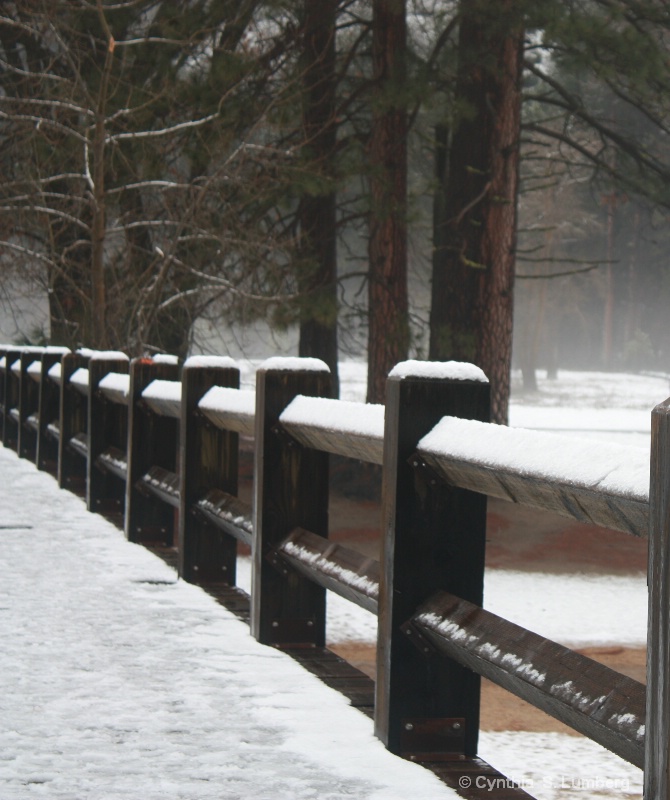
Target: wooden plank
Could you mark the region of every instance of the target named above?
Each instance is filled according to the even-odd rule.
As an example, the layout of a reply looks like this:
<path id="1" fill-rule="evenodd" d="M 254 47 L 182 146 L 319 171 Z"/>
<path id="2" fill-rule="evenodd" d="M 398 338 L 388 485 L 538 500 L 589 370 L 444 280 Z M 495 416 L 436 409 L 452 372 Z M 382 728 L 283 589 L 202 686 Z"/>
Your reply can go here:
<path id="1" fill-rule="evenodd" d="M 383 436 L 384 410 L 383 406 L 340 401 L 327 398 L 316 398 L 298 397 L 282 415 L 281 424 L 288 433 L 304 446 L 318 450 L 379 465 L 383 463 L 384 440 Z"/>
<path id="2" fill-rule="evenodd" d="M 142 394 L 142 401 L 156 414 L 178 420 L 181 420 L 181 385 L 179 381 L 155 378 L 144 390 Z M 166 365 L 175 368 L 174 364 Z"/>
<path id="3" fill-rule="evenodd" d="M 538 480 L 532 476 L 512 474 L 465 462 L 460 462 L 420 451 L 416 454 L 444 480 L 451 485 L 484 493 L 490 496 L 542 510 L 548 510 L 584 523 L 588 523 L 642 537 L 647 537 L 649 518 L 649 503 L 611 494 L 606 494 L 601 490 L 590 490 L 570 485 Z"/>
<path id="4" fill-rule="evenodd" d="M 165 503 L 175 508 L 179 508 L 179 475 L 154 465 L 139 481 L 139 488 L 144 491 L 157 497 Z"/>
<path id="5" fill-rule="evenodd" d="M 443 480 L 451 485 L 483 493 L 487 495 L 538 509 L 551 511 L 576 520 L 642 537 L 647 537 L 649 520 L 649 506 L 647 497 L 639 497 L 621 490 L 608 490 L 598 486 L 581 486 L 570 480 L 549 478 L 539 473 L 533 473 L 532 468 L 525 465 L 483 464 L 419 447 L 416 456 L 417 463 L 423 462 Z M 510 440 L 529 433 L 506 428 L 503 433 L 494 426 L 491 430 L 491 436 L 504 436 Z M 555 436 L 557 442 L 565 449 L 570 443 Z M 646 461 L 643 466 L 646 472 Z"/>
<path id="6" fill-rule="evenodd" d="M 86 460 L 88 459 L 89 448 L 88 441 L 88 434 L 81 432 L 71 438 L 67 444 L 70 450 Z"/>
<path id="7" fill-rule="evenodd" d="M 379 562 L 363 555 L 352 549 L 325 539 L 298 527 L 277 548 L 277 556 L 282 558 L 289 565 L 313 581 L 377 615 L 378 609 L 379 581 L 380 567 Z"/>
<path id="8" fill-rule="evenodd" d="M 250 613 L 250 599 L 248 594 L 238 587 L 230 585 L 226 583 L 205 583 L 200 585 L 202 589 L 230 611 L 241 620 L 249 625 Z"/>
<path id="9" fill-rule="evenodd" d="M 458 597 L 442 591 L 424 604 L 412 619 L 412 630 L 416 630 L 442 654 L 494 682 L 595 741 L 638 767 L 642 767 L 644 760 L 645 703 L 646 690 L 644 685 L 587 657 L 542 637 Z"/>
<path id="10" fill-rule="evenodd" d="M 670 398 L 653 409 L 651 420 L 650 519 L 648 569 L 649 606 L 647 646 L 647 725 L 644 782 L 644 798 L 670 799 Z"/>
<path id="11" fill-rule="evenodd" d="M 81 367 L 70 376 L 70 382 L 75 391 L 88 399 L 89 394 L 89 386 L 90 388 L 88 369 L 85 367 Z"/>
<path id="12" fill-rule="evenodd" d="M 116 373 L 108 373 L 99 386 L 99 391 L 111 402 L 123 406 L 127 406 L 129 398 L 129 374 L 123 371 Z M 115 378 L 118 379 L 111 383 L 106 379 Z"/>
<path id="13" fill-rule="evenodd" d="M 253 540 L 253 530 L 252 507 L 235 496 L 218 489 L 213 489 L 195 503 L 195 509 L 217 527 L 251 547 Z"/>
<path id="14" fill-rule="evenodd" d="M 250 437 L 254 437 L 255 427 L 255 392 L 247 390 L 242 390 L 226 387 L 222 383 L 212 387 L 200 400 L 198 406 L 201 413 L 214 425 L 219 428 L 235 432 Z"/>
<path id="15" fill-rule="evenodd" d="M 387 379 L 384 458 L 382 568 L 379 604 L 375 732 L 391 752 L 420 759 L 429 757 L 433 761 L 442 743 L 436 732 L 434 746 L 419 732 L 425 727 L 416 723 L 420 718 L 427 728 L 435 720 L 460 720 L 464 736 L 457 746 L 457 755 L 476 756 L 478 748 L 480 677 L 453 660 L 427 661 L 400 628 L 423 602 L 443 588 L 482 604 L 486 519 L 486 497 L 458 488 L 436 484 L 424 471 L 415 469 L 408 463 L 420 440 L 445 415 L 484 420 L 489 418 L 489 384 L 483 380 L 451 379 L 450 372 L 435 365 L 428 377 L 401 369 Z M 415 743 L 408 740 L 407 725 L 417 732 Z M 444 757 L 454 757 L 455 753 L 445 750 Z"/>
<path id="16" fill-rule="evenodd" d="M 251 633 L 261 643 L 280 646 L 300 644 L 323 646 L 325 642 L 325 590 L 295 572 L 287 576 L 276 570 L 268 560 L 269 556 L 294 528 L 302 527 L 326 538 L 328 529 L 328 455 L 301 447 L 284 433 L 278 424 L 279 416 L 297 394 L 312 396 L 331 396 L 331 377 L 325 363 L 322 369 L 310 369 L 307 361 L 305 369 L 291 368 L 292 362 L 285 368 L 260 368 L 257 373 L 256 403 L 254 510 L 253 587 Z"/>
<path id="17" fill-rule="evenodd" d="M 214 524 L 211 517 L 194 513 L 197 503 L 211 489 L 219 489 L 235 496 L 238 490 L 238 458 L 239 434 L 214 426 L 199 410 L 200 399 L 215 386 L 227 387 L 234 391 L 239 387 L 240 373 L 237 367 L 216 365 L 188 359 L 182 371 L 182 386 L 180 432 L 180 498 L 179 529 L 180 577 L 192 583 L 203 583 L 224 581 L 234 586 L 236 579 L 237 541 L 225 527 Z"/>
<path id="18" fill-rule="evenodd" d="M 298 662 L 305 669 L 316 676 L 327 685 L 343 694 L 349 700 L 351 705 L 371 717 L 373 713 L 374 701 L 374 681 L 366 675 L 325 647 L 295 648 L 288 647 L 283 650 Z"/>
<path id="19" fill-rule="evenodd" d="M 96 462 L 99 467 L 110 472 L 125 482 L 127 478 L 127 463 L 126 452 L 116 447 L 110 446 L 108 449 L 98 455 Z"/>
<path id="20" fill-rule="evenodd" d="M 504 775 L 480 758 L 465 758 L 457 761 L 429 762 L 422 762 L 423 767 L 430 770 L 443 782 L 455 790 L 458 795 L 468 800 L 533 800 L 532 796 L 512 780 Z"/>

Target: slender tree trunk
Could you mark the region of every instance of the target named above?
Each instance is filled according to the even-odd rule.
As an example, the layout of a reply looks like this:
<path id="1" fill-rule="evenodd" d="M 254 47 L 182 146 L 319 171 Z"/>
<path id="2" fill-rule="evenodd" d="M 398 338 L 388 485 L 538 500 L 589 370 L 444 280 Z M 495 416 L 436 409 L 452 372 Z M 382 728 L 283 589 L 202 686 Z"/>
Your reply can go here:
<path id="1" fill-rule="evenodd" d="M 106 146 L 106 116 L 109 84 L 113 61 L 115 42 L 105 19 L 101 1 L 97 0 L 100 20 L 108 42 L 97 101 L 92 152 L 93 165 L 92 174 L 92 210 L 91 287 L 91 327 L 93 335 L 93 346 L 105 350 L 108 345 L 108 336 L 106 316 L 106 292 L 104 266 L 104 247 L 106 235 L 106 188 L 105 184 L 106 170 L 105 156 Z"/>
<path id="2" fill-rule="evenodd" d="M 371 174 L 370 189 L 371 199 L 369 245 L 369 291 L 368 377 L 367 402 L 384 402 L 386 377 L 394 365 L 407 357 L 409 339 L 407 279 L 407 122 L 405 87 L 406 14 L 405 0 L 373 0 L 373 51 L 375 96 L 369 154 Z"/>
<path id="3" fill-rule="evenodd" d="M 104 266 L 104 247 L 106 231 L 106 209 L 104 151 L 104 122 L 99 118 L 95 128 L 93 148 L 93 158 L 94 162 L 93 177 L 91 243 L 91 328 L 93 340 L 91 345 L 104 350 L 107 346 L 106 305 L 106 296 Z"/>
<path id="4" fill-rule="evenodd" d="M 448 150 L 439 197 L 439 218 L 436 210 L 429 357 L 434 360 L 454 359 L 474 362 L 484 370 L 492 385 L 492 418 L 501 424 L 507 421 L 510 384 L 513 317 L 514 272 L 517 224 L 518 164 L 523 27 L 517 0 L 502 0 L 495 4 L 481 0 L 460 0 L 461 18 L 459 38 L 459 66 L 456 90 L 456 107 L 463 110 L 450 138 L 441 145 Z"/>
<path id="5" fill-rule="evenodd" d="M 321 191 L 304 196 L 301 201 L 299 211 L 302 261 L 305 265 L 300 279 L 301 289 L 305 296 L 301 312 L 299 350 L 300 356 L 320 357 L 329 367 L 333 377 L 333 389 L 335 397 L 339 394 L 338 369 L 337 301 L 336 197 L 333 182 L 333 161 L 337 139 L 335 62 L 336 58 L 335 31 L 337 0 L 305 0 L 304 11 L 303 50 L 305 66 L 303 76 L 303 123 L 304 151 L 309 169 L 314 170 L 324 187 Z"/>

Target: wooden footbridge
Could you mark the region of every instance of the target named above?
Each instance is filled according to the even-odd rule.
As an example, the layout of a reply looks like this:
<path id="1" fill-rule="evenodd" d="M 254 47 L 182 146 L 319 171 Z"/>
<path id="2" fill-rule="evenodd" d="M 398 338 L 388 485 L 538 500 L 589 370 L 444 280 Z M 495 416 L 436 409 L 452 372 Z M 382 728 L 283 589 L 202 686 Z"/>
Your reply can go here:
<path id="1" fill-rule="evenodd" d="M 670 400 L 652 413 L 651 481 L 648 456 L 623 448 L 489 425 L 489 386 L 481 371 L 469 365 L 405 362 L 388 376 L 386 407 L 332 400 L 329 369 L 314 359 L 270 359 L 257 370 L 255 391 L 240 390 L 240 370 L 230 358 L 195 357 L 181 365 L 171 356 L 130 360 L 122 353 L 0 347 L 0 428 L 4 445 L 57 476 L 60 486 L 85 495 L 89 510 L 118 518 L 129 540 L 144 544 L 175 565 L 184 580 L 200 585 L 250 624 L 251 634 L 260 642 L 286 651 L 373 719 L 375 732 L 393 754 L 424 764 L 465 797 L 482 797 L 511 798 L 529 797 L 478 757 L 480 676 L 484 676 L 645 770 L 645 798 L 669 798 L 668 765 L 670 731 L 670 583 L 668 554 L 670 466 Z M 648 687 L 482 608 L 486 527 L 486 498 L 490 495 L 650 539 Z M 381 465 L 383 472 L 382 546 L 379 562 L 328 540 L 328 453 Z M 326 589 L 378 614 L 377 681 L 372 681 L 325 648 Z M 254 442 L 254 502 L 246 505 L 238 496 L 240 439 Z M 251 546 L 253 565 L 252 597 L 234 586 L 238 541 Z"/>

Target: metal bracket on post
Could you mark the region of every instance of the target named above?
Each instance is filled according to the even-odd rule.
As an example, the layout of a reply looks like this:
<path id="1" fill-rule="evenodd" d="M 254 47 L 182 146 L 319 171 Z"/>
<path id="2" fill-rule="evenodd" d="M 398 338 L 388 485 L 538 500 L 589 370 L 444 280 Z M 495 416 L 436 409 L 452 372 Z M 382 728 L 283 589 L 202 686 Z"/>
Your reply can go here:
<path id="1" fill-rule="evenodd" d="M 409 641 L 427 658 L 437 655 L 438 651 L 430 641 L 419 630 L 413 623 L 412 618 L 400 626 L 400 630 L 407 636 Z"/>
<path id="2" fill-rule="evenodd" d="M 436 472 L 422 457 L 415 453 L 408 460 L 409 464 L 421 478 L 423 481 L 431 487 L 434 487 L 445 484 L 445 479 Z"/>
<path id="3" fill-rule="evenodd" d="M 412 761 L 444 761 L 457 761 L 465 759 L 465 738 L 466 722 L 464 718 L 451 717 L 447 718 L 410 718 L 403 720 L 400 745 L 402 757 Z"/>

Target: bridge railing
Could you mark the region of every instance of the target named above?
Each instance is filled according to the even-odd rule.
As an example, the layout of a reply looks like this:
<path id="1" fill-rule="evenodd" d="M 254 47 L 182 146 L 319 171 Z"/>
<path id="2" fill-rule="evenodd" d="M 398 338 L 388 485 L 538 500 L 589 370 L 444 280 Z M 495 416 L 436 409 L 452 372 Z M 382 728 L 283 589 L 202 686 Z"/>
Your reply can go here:
<path id="1" fill-rule="evenodd" d="M 234 584 L 238 540 L 252 547 L 251 631 L 260 642 L 280 647 L 322 647 L 326 636 L 325 591 L 333 591 L 379 616 L 374 730 L 391 751 L 417 761 L 457 761 L 477 756 L 481 675 L 486 677 L 645 770 L 646 796 L 668 798 L 667 767 L 670 736 L 670 602 L 668 497 L 670 444 L 669 401 L 653 410 L 651 481 L 647 454 L 623 447 L 489 425 L 489 385 L 482 373 L 470 365 L 406 362 L 388 376 L 386 407 L 331 400 L 330 375 L 323 363 L 309 359 L 270 359 L 258 368 L 255 392 L 239 390 L 239 370 L 230 359 L 190 358 L 181 368 L 172 360 L 135 359 L 125 375 L 123 359 L 88 357 L 88 380 L 74 369 L 77 353 L 62 357 L 60 373 L 60 435 L 86 443 L 89 508 L 119 500 L 117 494 L 97 488 L 94 470 L 110 474 L 125 490 L 125 529 L 128 539 L 176 548 L 180 576 L 196 584 Z M 494 496 L 642 537 L 650 535 L 648 687 L 484 609 L 486 496 Z M 328 453 L 383 466 L 382 540 L 379 561 L 328 540 Z M 239 435 L 254 436 L 254 494 L 251 506 L 238 498 Z M 80 411 L 66 411 L 76 394 L 66 392 L 66 384 L 88 400 L 85 432 Z M 5 410 L 11 380 L 4 368 Z"/>

